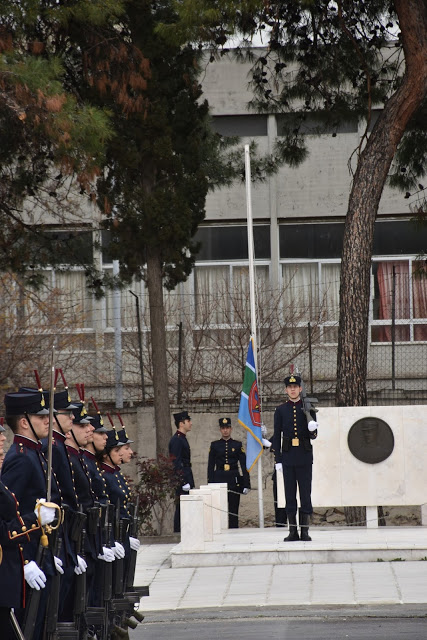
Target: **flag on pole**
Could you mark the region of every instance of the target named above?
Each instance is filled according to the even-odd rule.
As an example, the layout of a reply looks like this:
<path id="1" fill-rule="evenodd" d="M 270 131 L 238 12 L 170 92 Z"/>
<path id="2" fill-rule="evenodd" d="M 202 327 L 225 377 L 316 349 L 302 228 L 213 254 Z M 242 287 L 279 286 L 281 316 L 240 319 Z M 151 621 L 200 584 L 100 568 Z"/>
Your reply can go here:
<path id="1" fill-rule="evenodd" d="M 250 472 L 260 457 L 263 450 L 261 427 L 261 415 L 258 390 L 257 379 L 254 355 L 253 340 L 251 336 L 248 350 L 238 416 L 238 421 L 247 431 L 247 440 L 246 463 L 247 470 Z"/>

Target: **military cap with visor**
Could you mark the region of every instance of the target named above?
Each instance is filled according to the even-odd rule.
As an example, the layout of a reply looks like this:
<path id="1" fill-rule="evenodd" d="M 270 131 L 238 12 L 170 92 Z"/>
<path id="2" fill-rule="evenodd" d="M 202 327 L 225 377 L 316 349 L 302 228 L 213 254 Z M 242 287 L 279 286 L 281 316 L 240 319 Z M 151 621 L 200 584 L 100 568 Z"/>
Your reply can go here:
<path id="1" fill-rule="evenodd" d="M 187 411 L 183 411 L 172 415 L 174 416 L 175 423 L 178 428 L 180 422 L 184 422 L 185 420 L 189 420 L 191 419 Z"/>
<path id="2" fill-rule="evenodd" d="M 33 415 L 49 415 L 49 410 L 46 406 L 45 398 L 42 392 L 36 391 L 32 393 L 18 391 L 6 394 L 4 398 L 5 411 L 7 416 L 28 414 Z"/>

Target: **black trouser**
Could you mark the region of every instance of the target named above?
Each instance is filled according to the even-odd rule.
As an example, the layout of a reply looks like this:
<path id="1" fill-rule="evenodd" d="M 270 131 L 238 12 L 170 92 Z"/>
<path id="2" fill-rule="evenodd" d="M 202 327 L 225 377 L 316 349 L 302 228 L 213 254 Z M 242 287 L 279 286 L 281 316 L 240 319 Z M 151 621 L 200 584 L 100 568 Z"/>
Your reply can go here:
<path id="1" fill-rule="evenodd" d="M 0 622 L 1 636 L 2 640 L 16 640 L 16 636 L 12 626 L 10 622 L 10 608 L 6 607 L 0 607 Z"/>
<path id="2" fill-rule="evenodd" d="M 240 494 L 237 487 L 233 486 L 228 488 L 228 518 L 229 528 L 238 528 L 239 524 L 238 519 L 238 514 L 240 502 Z"/>
<path id="3" fill-rule="evenodd" d="M 305 465 L 283 465 L 283 470 L 285 486 L 286 508 L 287 515 L 296 515 L 297 511 L 297 485 L 298 487 L 300 500 L 301 512 L 311 515 L 313 511 L 311 500 L 312 472 L 312 463 Z"/>
<path id="4" fill-rule="evenodd" d="M 175 495 L 175 504 L 174 525 L 174 532 L 178 534 L 181 530 L 180 511 L 180 496 L 183 495 L 188 495 L 188 492 L 179 492 L 181 493 Z"/>

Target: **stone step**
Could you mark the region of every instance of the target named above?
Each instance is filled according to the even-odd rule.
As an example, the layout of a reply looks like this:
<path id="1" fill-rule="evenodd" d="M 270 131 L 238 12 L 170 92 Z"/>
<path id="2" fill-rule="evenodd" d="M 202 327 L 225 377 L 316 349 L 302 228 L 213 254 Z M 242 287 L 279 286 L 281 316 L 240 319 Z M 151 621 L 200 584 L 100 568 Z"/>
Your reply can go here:
<path id="1" fill-rule="evenodd" d="M 427 559 L 427 542 L 426 527 L 380 527 L 376 529 L 357 527 L 338 528 L 310 527 L 311 542 L 284 542 L 284 538 L 287 534 L 287 528 L 245 529 L 230 530 L 214 536 L 212 542 L 205 542 L 203 551 L 193 551 L 183 548 L 181 543 L 172 548 L 170 557 L 172 568 L 255 565 L 340 563 L 394 561 L 417 561 Z"/>

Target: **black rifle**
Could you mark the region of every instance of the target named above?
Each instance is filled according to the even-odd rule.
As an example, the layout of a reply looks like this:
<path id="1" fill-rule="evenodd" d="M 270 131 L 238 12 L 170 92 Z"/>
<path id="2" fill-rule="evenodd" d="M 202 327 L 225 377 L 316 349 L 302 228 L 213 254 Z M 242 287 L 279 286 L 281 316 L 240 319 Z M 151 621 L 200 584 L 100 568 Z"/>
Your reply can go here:
<path id="1" fill-rule="evenodd" d="M 74 591 L 74 609 L 73 607 L 74 622 L 73 627 L 77 629 L 80 637 L 80 630 L 83 625 L 86 606 L 86 573 L 75 576 Z M 84 549 L 85 535 L 86 516 L 83 512 L 79 511 L 70 513 L 71 526 L 70 524 L 70 538 L 74 545 L 76 555 L 83 557 L 82 549 Z M 63 627 L 70 627 L 66 623 Z"/>
<path id="2" fill-rule="evenodd" d="M 318 403 L 318 399 L 313 397 L 308 397 L 306 393 L 305 386 L 304 382 L 301 375 L 297 370 L 297 375 L 299 375 L 301 379 L 301 386 L 302 390 L 300 395 L 302 403 L 303 410 L 306 416 L 308 422 L 316 419 L 315 414 L 319 411 L 314 405 Z"/>
<path id="3" fill-rule="evenodd" d="M 114 562 L 114 596 L 120 596 L 123 594 L 124 570 L 124 558 L 117 558 Z M 115 531 L 114 533 L 116 541 L 123 545 L 124 539 L 125 538 L 124 523 L 120 516 L 120 501 L 118 498 L 115 508 Z"/>
<path id="4" fill-rule="evenodd" d="M 22 630 L 26 639 L 27 640 L 32 640 L 36 623 L 40 600 L 41 598 L 41 590 L 31 589 L 27 598 L 27 603 L 25 609 L 24 620 L 22 626 Z M 48 545 L 48 539 L 46 535 L 42 534 L 36 555 L 35 562 L 42 571 Z"/>
<path id="5" fill-rule="evenodd" d="M 102 631 L 101 640 L 108 640 L 109 636 L 110 603 L 113 596 L 113 563 L 109 562 L 102 562 L 101 593 L 100 603 L 103 608 Z M 111 548 L 112 528 L 113 511 L 114 507 L 110 504 L 101 504 L 101 520 L 102 544 L 104 547 Z"/>
<path id="6" fill-rule="evenodd" d="M 138 512 L 139 502 L 139 496 L 138 496 L 135 504 L 131 503 L 126 507 L 130 516 L 131 520 L 129 528 L 129 535 L 135 538 L 139 537 L 138 536 L 139 530 Z M 125 580 L 125 584 L 126 590 L 131 590 L 133 586 L 136 566 L 137 555 L 137 551 L 130 549 L 130 557 L 126 572 Z"/>
<path id="7" fill-rule="evenodd" d="M 59 603 L 60 588 L 61 576 L 57 570 L 52 579 L 47 606 L 46 615 L 45 632 L 47 640 L 54 640 L 58 637 L 57 630 L 58 623 Z M 52 533 L 51 542 L 52 552 L 54 556 L 59 557 L 61 550 L 61 540 L 58 528 Z"/>

